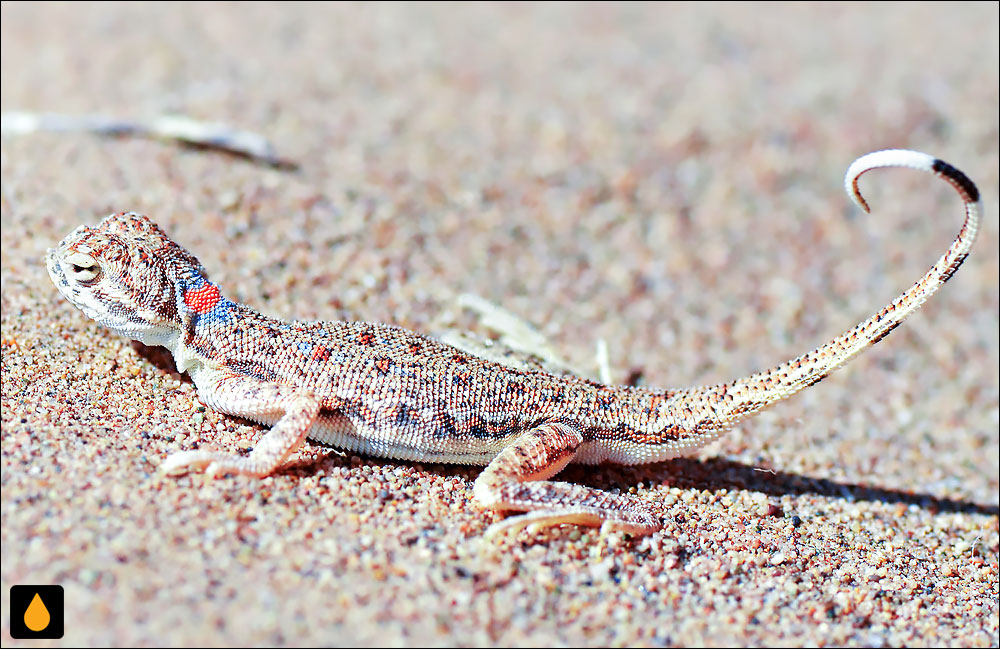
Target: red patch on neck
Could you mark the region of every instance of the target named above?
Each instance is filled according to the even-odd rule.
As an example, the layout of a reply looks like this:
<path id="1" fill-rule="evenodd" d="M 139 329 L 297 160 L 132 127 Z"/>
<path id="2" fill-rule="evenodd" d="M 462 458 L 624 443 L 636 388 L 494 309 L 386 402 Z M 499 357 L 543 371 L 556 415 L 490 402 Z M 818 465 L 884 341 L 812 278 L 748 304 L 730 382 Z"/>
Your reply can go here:
<path id="1" fill-rule="evenodd" d="M 221 298 L 221 294 L 219 288 L 215 285 L 207 282 L 203 287 L 187 291 L 184 295 L 184 302 L 195 313 L 202 314 L 212 310 L 217 305 Z"/>

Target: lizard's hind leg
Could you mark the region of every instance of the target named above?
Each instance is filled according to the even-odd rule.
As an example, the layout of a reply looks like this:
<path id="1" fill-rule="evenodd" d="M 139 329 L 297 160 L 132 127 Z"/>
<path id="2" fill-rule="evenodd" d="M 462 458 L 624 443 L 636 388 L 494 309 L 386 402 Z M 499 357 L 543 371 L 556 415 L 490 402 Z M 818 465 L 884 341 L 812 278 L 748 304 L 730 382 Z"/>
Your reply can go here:
<path id="1" fill-rule="evenodd" d="M 585 486 L 548 480 L 572 460 L 583 439 L 579 431 L 565 423 L 553 422 L 540 425 L 524 433 L 490 462 L 475 482 L 474 495 L 480 505 L 493 509 L 527 512 L 492 525 L 485 533 L 486 538 L 511 532 L 515 533 L 530 525 L 547 526 L 566 524 L 601 526 L 603 530 L 617 530 L 644 536 L 661 528 L 653 513 L 625 498 Z"/>

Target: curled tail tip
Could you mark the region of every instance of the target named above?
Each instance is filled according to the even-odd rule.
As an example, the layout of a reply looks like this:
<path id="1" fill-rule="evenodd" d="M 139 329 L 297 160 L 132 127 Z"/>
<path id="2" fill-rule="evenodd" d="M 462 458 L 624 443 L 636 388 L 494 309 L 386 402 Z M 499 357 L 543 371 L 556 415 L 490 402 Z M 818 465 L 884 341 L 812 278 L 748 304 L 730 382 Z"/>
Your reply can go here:
<path id="1" fill-rule="evenodd" d="M 867 214 L 871 212 L 870 208 L 866 200 L 862 195 L 858 186 L 858 179 L 860 174 L 852 176 L 849 171 L 845 179 L 845 190 L 855 204 Z"/>
<path id="2" fill-rule="evenodd" d="M 930 172 L 944 179 L 957 189 L 966 203 L 975 203 L 979 201 L 979 192 L 977 187 L 963 172 L 946 162 L 928 154 L 916 151 L 903 149 L 889 149 L 870 153 L 860 157 L 851 164 L 845 175 L 845 190 L 855 203 L 866 213 L 870 213 L 870 207 L 861 194 L 858 184 L 859 178 L 868 171 L 878 168 L 895 167 L 910 168 Z"/>
<path id="3" fill-rule="evenodd" d="M 933 166 L 936 158 L 928 154 L 912 150 L 902 149 L 886 149 L 865 154 L 853 162 L 848 170 L 848 176 L 858 176 L 871 169 L 883 167 L 904 167 L 930 171 L 934 171 Z"/>

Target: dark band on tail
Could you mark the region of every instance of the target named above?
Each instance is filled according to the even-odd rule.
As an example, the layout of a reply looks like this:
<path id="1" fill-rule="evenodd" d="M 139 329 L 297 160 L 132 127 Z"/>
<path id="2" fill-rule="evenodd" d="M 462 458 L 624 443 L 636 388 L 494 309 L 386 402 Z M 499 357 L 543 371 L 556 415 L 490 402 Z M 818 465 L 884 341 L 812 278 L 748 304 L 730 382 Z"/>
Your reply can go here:
<path id="1" fill-rule="evenodd" d="M 936 158 L 933 163 L 933 171 L 951 181 L 958 188 L 966 194 L 966 200 L 969 202 L 975 202 L 979 201 L 980 197 L 979 191 L 975 184 L 965 173 L 944 161 Z"/>

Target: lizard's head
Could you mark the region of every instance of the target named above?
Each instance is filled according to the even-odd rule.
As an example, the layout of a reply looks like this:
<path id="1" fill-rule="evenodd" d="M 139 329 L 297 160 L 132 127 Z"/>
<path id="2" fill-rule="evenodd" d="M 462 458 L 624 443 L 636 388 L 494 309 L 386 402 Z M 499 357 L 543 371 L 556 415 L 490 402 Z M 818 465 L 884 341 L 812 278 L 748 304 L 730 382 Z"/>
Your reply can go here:
<path id="1" fill-rule="evenodd" d="M 123 335 L 150 345 L 162 345 L 176 336 L 182 323 L 177 308 L 178 285 L 187 279 L 207 276 L 204 269 L 195 257 L 174 242 L 149 218 L 138 214 L 122 212 L 108 216 L 96 227 L 81 226 L 65 238 L 57 247 L 48 250 L 47 266 L 51 279 L 61 293 L 89 317 Z"/>

